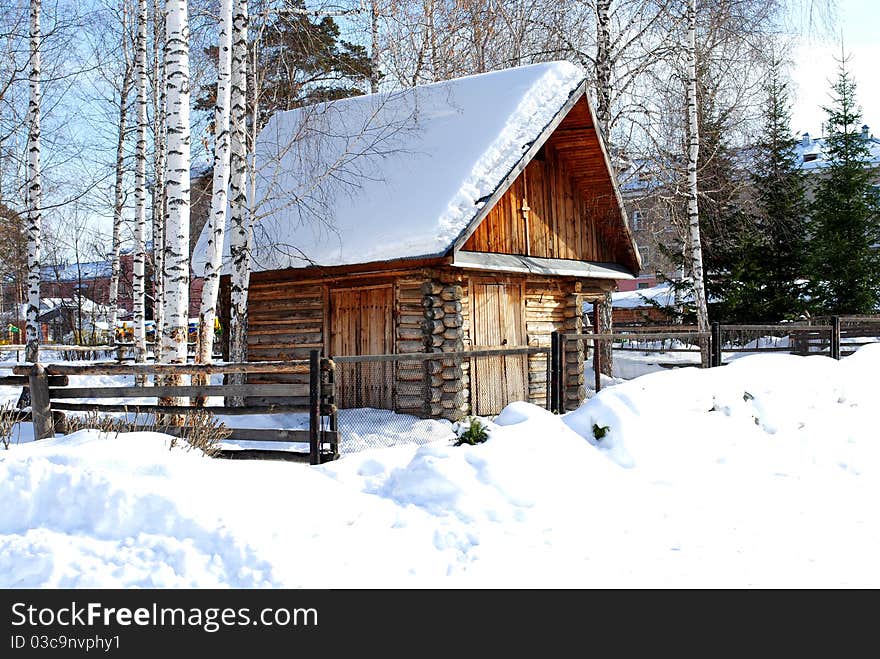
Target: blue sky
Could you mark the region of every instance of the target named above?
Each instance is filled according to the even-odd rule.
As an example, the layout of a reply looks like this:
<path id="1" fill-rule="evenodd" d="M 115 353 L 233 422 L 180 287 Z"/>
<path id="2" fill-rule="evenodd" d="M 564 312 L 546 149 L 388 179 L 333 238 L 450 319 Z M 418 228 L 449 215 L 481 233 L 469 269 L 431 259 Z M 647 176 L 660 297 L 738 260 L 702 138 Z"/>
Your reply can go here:
<path id="1" fill-rule="evenodd" d="M 876 0 L 839 0 L 835 33 L 824 37 L 800 38 L 791 55 L 793 62 L 792 76 L 795 94 L 792 121 L 793 130 L 818 135 L 825 116 L 820 106 L 829 102 L 829 80 L 836 77 L 837 67 L 834 57 L 840 55 L 842 35 L 844 51 L 851 56 L 849 65 L 857 84 L 857 96 L 863 111 L 863 123 L 868 123 L 874 136 L 880 136 L 880 73 L 877 68 L 880 64 L 880 3 Z"/>

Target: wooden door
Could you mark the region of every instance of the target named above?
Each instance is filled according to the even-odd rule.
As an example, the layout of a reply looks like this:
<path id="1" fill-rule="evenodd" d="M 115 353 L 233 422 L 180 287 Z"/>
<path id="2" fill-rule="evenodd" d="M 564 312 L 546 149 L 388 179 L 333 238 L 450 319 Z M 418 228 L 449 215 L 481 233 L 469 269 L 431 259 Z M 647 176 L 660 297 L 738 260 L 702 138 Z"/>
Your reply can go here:
<path id="1" fill-rule="evenodd" d="M 331 336 L 330 348 L 332 356 L 355 355 L 380 355 L 393 353 L 393 290 L 391 285 L 382 286 L 332 290 L 330 296 Z M 367 362 L 354 364 L 340 364 L 337 373 L 337 405 L 341 408 L 369 407 L 380 409 L 392 409 L 394 362 Z"/>
<path id="2" fill-rule="evenodd" d="M 473 344 L 475 348 L 486 347 L 522 347 L 527 344 L 523 325 L 522 288 L 520 284 L 508 284 L 489 282 L 474 282 L 472 300 Z M 472 359 L 471 397 L 475 415 L 490 415 L 499 413 L 511 401 L 528 400 L 526 361 L 526 356 L 505 356 Z"/>

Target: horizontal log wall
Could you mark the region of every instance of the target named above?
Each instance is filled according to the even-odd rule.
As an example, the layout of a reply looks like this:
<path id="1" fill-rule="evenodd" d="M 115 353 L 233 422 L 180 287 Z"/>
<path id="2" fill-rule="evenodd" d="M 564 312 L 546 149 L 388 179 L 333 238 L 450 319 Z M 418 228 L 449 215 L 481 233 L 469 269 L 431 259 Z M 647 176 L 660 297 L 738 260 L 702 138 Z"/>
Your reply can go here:
<path id="1" fill-rule="evenodd" d="M 248 360 L 253 361 L 308 359 L 310 351 L 314 349 L 325 349 L 325 287 L 320 284 L 303 285 L 295 282 L 260 281 L 255 278 L 251 281 L 248 302 Z M 309 379 L 308 373 L 279 374 L 262 374 L 250 373 L 247 380 L 249 385 L 275 384 L 308 385 Z M 297 397 L 282 399 L 253 396 L 244 400 L 247 406 L 267 406 L 273 404 L 301 405 L 304 399 Z"/>
<path id="2" fill-rule="evenodd" d="M 549 347 L 553 331 L 563 328 L 567 310 L 566 304 L 567 290 L 573 284 L 550 280 L 527 281 L 525 288 L 525 321 L 529 346 Z M 529 380 L 529 401 L 537 405 L 546 406 L 547 384 L 547 355 L 531 355 L 528 362 Z"/>

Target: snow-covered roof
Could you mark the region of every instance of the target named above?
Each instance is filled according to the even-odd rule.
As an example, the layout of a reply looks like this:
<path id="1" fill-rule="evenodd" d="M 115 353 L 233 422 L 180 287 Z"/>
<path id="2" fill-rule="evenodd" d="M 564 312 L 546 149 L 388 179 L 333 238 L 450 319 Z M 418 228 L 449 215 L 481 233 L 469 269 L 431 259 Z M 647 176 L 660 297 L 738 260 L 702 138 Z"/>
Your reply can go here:
<path id="1" fill-rule="evenodd" d="M 807 132 L 798 135 L 799 139 L 796 145 L 797 159 L 802 169 L 806 171 L 821 169 L 828 166 L 825 152 L 826 142 L 825 137 L 814 138 Z M 869 128 L 866 124 L 862 129 L 862 136 L 867 140 L 871 156 L 870 161 L 871 167 L 880 167 L 880 140 L 872 135 Z"/>
<path id="2" fill-rule="evenodd" d="M 83 313 L 89 315 L 104 316 L 109 315 L 110 307 L 96 302 L 84 296 L 78 298 L 72 297 L 40 297 L 40 316 L 61 309 L 81 309 Z M 21 309 L 22 317 L 26 316 L 27 305 L 22 305 Z M 117 312 L 121 315 L 125 315 L 126 311 L 120 308 Z"/>
<path id="3" fill-rule="evenodd" d="M 663 282 L 652 287 L 630 291 L 617 292 L 612 294 L 612 307 L 617 308 L 637 308 L 651 306 L 653 302 L 664 307 L 670 307 L 676 304 L 675 292 L 673 288 L 668 282 Z M 679 303 L 693 301 L 692 292 L 688 290 L 680 293 Z"/>
<path id="4" fill-rule="evenodd" d="M 42 268 L 42 275 L 43 281 L 64 282 L 83 280 L 91 280 L 111 277 L 112 263 L 108 261 L 88 262 L 77 264 L 76 263 L 61 265 L 47 265 Z"/>
<path id="5" fill-rule="evenodd" d="M 551 62 L 472 76 L 396 92 L 362 96 L 275 114 L 258 137 L 256 149 L 256 219 L 252 265 L 254 271 L 313 265 L 344 265 L 394 259 L 439 256 L 447 253 L 530 149 L 573 98 L 583 95 L 585 72 L 568 62 Z M 207 233 L 203 230 L 195 250 L 193 269 L 198 276 L 203 272 Z M 228 239 L 225 254 L 228 269 Z"/>

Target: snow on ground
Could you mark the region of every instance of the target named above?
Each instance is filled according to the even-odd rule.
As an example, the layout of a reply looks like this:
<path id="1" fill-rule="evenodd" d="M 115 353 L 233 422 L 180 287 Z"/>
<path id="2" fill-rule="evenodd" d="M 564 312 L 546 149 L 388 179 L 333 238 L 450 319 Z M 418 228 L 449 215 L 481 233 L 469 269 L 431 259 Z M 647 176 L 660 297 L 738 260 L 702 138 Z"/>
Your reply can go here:
<path id="1" fill-rule="evenodd" d="M 880 490 L 880 447 L 876 408 L 880 346 L 871 345 L 842 360 L 776 354 L 746 357 L 718 370 L 682 369 L 653 373 L 602 391 L 576 411 L 560 417 L 526 403 L 514 403 L 488 424 L 491 438 L 483 445 L 454 447 L 447 435 L 427 444 L 365 450 L 319 467 L 282 462 L 212 460 L 170 444 L 167 436 L 139 432 L 109 438 L 92 431 L 16 446 L 0 454 L 0 587 L 301 587 L 653 587 L 880 587 L 880 521 L 874 509 Z"/>

